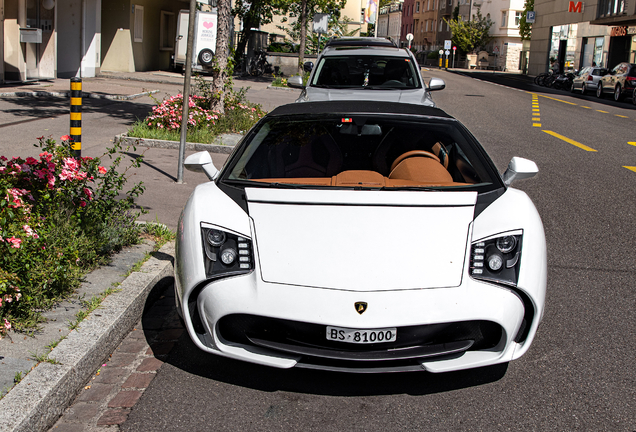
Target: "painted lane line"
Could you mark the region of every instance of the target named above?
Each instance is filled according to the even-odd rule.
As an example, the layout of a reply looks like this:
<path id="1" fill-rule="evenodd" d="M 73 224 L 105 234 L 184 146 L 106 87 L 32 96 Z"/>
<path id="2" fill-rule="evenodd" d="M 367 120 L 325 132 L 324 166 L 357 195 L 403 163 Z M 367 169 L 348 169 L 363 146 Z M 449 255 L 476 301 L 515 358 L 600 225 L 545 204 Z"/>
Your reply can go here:
<path id="1" fill-rule="evenodd" d="M 541 123 L 533 123 L 533 127 L 541 127 Z"/>
<path id="2" fill-rule="evenodd" d="M 630 118 L 627 116 L 615 114 L 615 116 L 622 118 Z"/>
<path id="3" fill-rule="evenodd" d="M 628 142 L 629 145 L 636 146 L 636 142 Z"/>
<path id="4" fill-rule="evenodd" d="M 582 108 L 589 109 L 593 109 L 591 107 L 583 106 L 579 106 Z"/>
<path id="5" fill-rule="evenodd" d="M 625 168 L 634 172 L 636 172 L 636 167 L 634 166 L 622 166 Z"/>
<path id="6" fill-rule="evenodd" d="M 546 130 L 542 130 L 546 133 L 562 140 L 566 142 L 582 149 L 586 151 L 594 152 L 598 151 L 594 149 L 578 142 L 570 139 L 555 132 L 550 131 Z"/>
<path id="7" fill-rule="evenodd" d="M 601 110 L 596 110 L 597 112 L 604 113 L 609 113 L 609 112 Z"/>
<path id="8" fill-rule="evenodd" d="M 574 106 L 578 105 L 578 104 L 566 101 L 560 99 L 554 98 L 547 96 L 543 95 L 539 95 L 542 97 L 553 100 L 557 101 L 571 105 L 575 105 Z"/>

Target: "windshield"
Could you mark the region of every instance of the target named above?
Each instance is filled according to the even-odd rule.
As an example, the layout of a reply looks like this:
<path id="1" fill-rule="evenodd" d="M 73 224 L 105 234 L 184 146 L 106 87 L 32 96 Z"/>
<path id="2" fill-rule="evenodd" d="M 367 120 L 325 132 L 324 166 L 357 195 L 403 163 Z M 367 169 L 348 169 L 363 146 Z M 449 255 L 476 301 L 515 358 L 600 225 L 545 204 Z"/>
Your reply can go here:
<path id="1" fill-rule="evenodd" d="M 344 118 L 341 113 L 309 117 L 294 116 L 276 117 L 262 123 L 239 148 L 224 172 L 223 181 L 236 184 L 257 184 L 261 186 L 294 187 L 433 188 L 462 188 L 497 184 L 496 174 L 474 140 L 458 122 L 440 119 L 428 120 L 424 117 L 408 120 L 384 116 L 356 115 Z"/>
<path id="2" fill-rule="evenodd" d="M 311 85 L 320 87 L 339 88 L 349 88 L 412 89 L 421 87 L 415 67 L 417 67 L 409 58 L 380 56 L 356 55 L 330 56 L 322 58 L 313 77 Z"/>

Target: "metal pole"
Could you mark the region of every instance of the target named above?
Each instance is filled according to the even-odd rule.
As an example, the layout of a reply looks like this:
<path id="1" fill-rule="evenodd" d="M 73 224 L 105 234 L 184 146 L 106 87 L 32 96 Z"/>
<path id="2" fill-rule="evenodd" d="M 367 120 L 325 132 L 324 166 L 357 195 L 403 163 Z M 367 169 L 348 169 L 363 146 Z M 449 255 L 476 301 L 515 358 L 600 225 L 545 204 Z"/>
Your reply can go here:
<path id="1" fill-rule="evenodd" d="M 81 157 L 81 133 L 82 89 L 82 79 L 75 77 L 70 79 L 70 86 L 71 90 L 70 94 L 71 98 L 70 115 L 70 126 L 71 152 L 72 156 L 79 158 Z"/>
<path id="2" fill-rule="evenodd" d="M 186 57 L 185 64 L 185 72 L 183 98 L 180 143 L 179 150 L 178 163 L 177 184 L 183 184 L 183 170 L 185 155 L 185 151 L 187 132 L 187 128 L 189 117 L 189 103 L 191 76 L 191 71 L 193 54 L 194 40 L 194 33 L 196 14 L 196 0 L 190 0 L 189 19 L 188 28 Z"/>

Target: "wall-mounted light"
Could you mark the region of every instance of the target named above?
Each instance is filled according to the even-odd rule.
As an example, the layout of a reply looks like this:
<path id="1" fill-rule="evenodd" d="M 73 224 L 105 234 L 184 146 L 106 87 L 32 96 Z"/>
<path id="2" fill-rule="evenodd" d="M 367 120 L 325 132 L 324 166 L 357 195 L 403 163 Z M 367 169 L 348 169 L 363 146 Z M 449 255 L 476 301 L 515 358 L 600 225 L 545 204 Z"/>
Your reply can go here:
<path id="1" fill-rule="evenodd" d="M 42 3 L 43 8 L 47 10 L 50 10 L 54 8 L 55 6 L 55 0 L 43 0 Z"/>

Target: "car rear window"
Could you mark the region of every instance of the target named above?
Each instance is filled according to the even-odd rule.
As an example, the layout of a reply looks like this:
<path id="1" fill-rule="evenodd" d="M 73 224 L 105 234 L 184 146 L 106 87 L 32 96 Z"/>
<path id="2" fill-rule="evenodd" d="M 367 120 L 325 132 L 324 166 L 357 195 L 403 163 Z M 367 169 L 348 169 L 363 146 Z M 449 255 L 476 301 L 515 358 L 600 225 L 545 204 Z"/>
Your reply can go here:
<path id="1" fill-rule="evenodd" d="M 394 88 L 403 89 L 422 88 L 415 68 L 418 67 L 410 58 L 398 57 L 351 55 L 340 56 L 328 56 L 322 58 L 312 79 L 312 85 L 334 88 L 378 88 L 389 89 Z"/>
<path id="2" fill-rule="evenodd" d="M 628 74 L 628 76 L 632 77 L 636 77 L 636 65 L 632 65 Z"/>
<path id="3" fill-rule="evenodd" d="M 406 187 L 465 188 L 497 183 L 496 172 L 472 136 L 457 121 L 416 119 L 410 120 L 365 114 L 348 116 L 340 115 L 318 116 L 311 119 L 290 116 L 273 118 L 260 124 L 238 150 L 224 171 L 223 180 L 328 187 L 336 186 L 393 188 Z"/>

